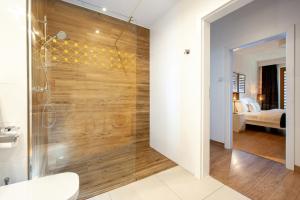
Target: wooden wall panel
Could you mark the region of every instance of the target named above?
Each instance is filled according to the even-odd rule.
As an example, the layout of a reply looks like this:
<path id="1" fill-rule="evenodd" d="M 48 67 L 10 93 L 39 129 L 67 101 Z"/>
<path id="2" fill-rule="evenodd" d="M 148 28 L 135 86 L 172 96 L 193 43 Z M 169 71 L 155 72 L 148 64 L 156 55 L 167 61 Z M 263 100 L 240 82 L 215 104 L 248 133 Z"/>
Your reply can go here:
<path id="1" fill-rule="evenodd" d="M 94 12 L 57 0 L 50 0 L 46 1 L 32 0 L 33 8 L 33 31 L 36 37 L 33 41 L 32 72 L 33 91 L 32 96 L 33 117 L 32 125 L 31 152 L 36 162 L 33 169 L 40 176 L 70 171 L 78 173 L 80 177 L 80 199 L 85 199 L 124 185 L 174 166 L 176 164 L 149 147 L 149 30 Z M 42 47 L 44 40 L 44 29 L 42 21 L 45 14 L 47 18 L 47 39 L 46 52 Z M 62 41 L 54 37 L 58 31 L 65 31 L 68 35 L 67 39 Z M 50 85 L 47 91 L 38 91 L 44 88 L 46 81 Z"/>
<path id="2" fill-rule="evenodd" d="M 146 29 L 139 27 L 137 29 L 137 65 L 136 78 L 137 82 L 136 107 L 136 115 L 137 121 L 136 125 L 137 137 L 138 141 L 146 141 L 149 145 L 149 126 L 150 118 L 149 120 L 150 114 L 149 112 L 150 108 L 150 103 L 149 76 L 150 72 L 149 71 L 149 64 L 150 66 L 149 60 L 150 60 L 149 56 L 150 43 L 149 45 L 150 32 Z"/>
<path id="3" fill-rule="evenodd" d="M 59 31 L 65 31 L 68 35 L 67 41 L 53 40 L 48 48 L 47 61 L 49 68 L 49 81 L 51 85 L 50 103 L 54 106 L 56 122 L 55 126 L 48 130 L 48 174 L 68 171 L 74 171 L 80 175 L 81 183 L 81 189 L 80 198 L 84 199 L 88 197 L 136 180 L 136 168 L 144 169 L 147 163 L 137 160 L 137 151 L 143 152 L 149 145 L 149 30 L 103 15 L 80 8 L 60 1 L 49 0 L 47 10 L 49 35 L 54 35 Z"/>

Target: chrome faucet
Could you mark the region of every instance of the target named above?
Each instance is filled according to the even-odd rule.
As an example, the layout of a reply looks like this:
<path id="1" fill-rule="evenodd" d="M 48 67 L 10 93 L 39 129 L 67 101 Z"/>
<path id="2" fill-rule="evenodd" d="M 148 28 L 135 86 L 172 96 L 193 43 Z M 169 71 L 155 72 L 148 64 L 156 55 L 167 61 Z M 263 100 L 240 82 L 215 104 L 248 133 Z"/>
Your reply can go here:
<path id="1" fill-rule="evenodd" d="M 14 132 L 14 133 L 18 131 L 20 128 L 21 127 L 13 126 L 7 126 L 5 127 L 0 127 L 0 134 L 8 134 L 12 132 Z"/>
<path id="2" fill-rule="evenodd" d="M 5 178 L 4 179 L 4 183 L 5 185 L 9 185 L 10 179 L 11 178 L 7 177 Z"/>

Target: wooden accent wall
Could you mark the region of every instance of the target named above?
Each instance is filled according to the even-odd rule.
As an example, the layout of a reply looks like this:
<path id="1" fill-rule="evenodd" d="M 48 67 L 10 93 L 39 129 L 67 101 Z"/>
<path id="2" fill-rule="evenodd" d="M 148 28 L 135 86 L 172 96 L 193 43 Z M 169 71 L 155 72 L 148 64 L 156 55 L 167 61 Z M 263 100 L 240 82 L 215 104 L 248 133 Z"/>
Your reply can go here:
<path id="1" fill-rule="evenodd" d="M 47 5 L 48 29 L 48 34 L 53 36 L 59 31 L 65 31 L 68 35 L 67 40 L 61 41 L 57 39 L 53 40 L 48 48 L 47 60 L 50 88 L 49 103 L 55 108 L 48 111 L 51 121 L 56 120 L 53 128 L 48 129 L 48 146 L 47 169 L 48 174 L 70 171 L 80 174 L 81 186 L 80 198 L 84 199 L 115 187 L 129 183 L 136 179 L 135 174 L 137 166 L 143 165 L 137 160 L 136 153 L 149 147 L 149 30 L 94 12 L 56 0 L 49 0 Z"/>

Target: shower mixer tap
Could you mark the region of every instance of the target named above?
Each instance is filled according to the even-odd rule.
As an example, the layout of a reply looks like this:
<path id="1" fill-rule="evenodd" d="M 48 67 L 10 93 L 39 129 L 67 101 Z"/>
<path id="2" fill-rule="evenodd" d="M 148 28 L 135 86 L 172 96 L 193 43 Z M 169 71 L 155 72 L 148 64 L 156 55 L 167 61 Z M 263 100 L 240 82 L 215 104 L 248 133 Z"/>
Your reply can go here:
<path id="1" fill-rule="evenodd" d="M 20 136 L 20 132 L 19 131 L 20 127 L 14 126 L 3 126 L 5 127 L 0 127 L 0 149 L 4 149 L 11 148 L 17 145 L 18 140 Z"/>
<path id="2" fill-rule="evenodd" d="M 5 134 L 16 133 L 20 128 L 21 127 L 13 126 L 8 126 L 4 127 L 0 127 L 0 134 L 3 134 L 1 135 Z"/>

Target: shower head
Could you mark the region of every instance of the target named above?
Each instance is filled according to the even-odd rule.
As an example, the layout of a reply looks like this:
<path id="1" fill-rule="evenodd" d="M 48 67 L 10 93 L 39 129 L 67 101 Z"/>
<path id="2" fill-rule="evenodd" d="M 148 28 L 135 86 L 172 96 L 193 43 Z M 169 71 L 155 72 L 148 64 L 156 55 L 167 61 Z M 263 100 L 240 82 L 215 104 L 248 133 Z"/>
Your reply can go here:
<path id="1" fill-rule="evenodd" d="M 55 39 L 62 40 L 66 40 L 67 38 L 67 33 L 63 31 L 59 31 L 57 34 L 47 39 L 42 46 L 42 48 L 45 48 L 49 43 Z"/>
<path id="2" fill-rule="evenodd" d="M 64 40 L 68 37 L 67 36 L 66 32 L 62 31 L 59 31 L 56 35 L 55 37 L 60 40 Z"/>

